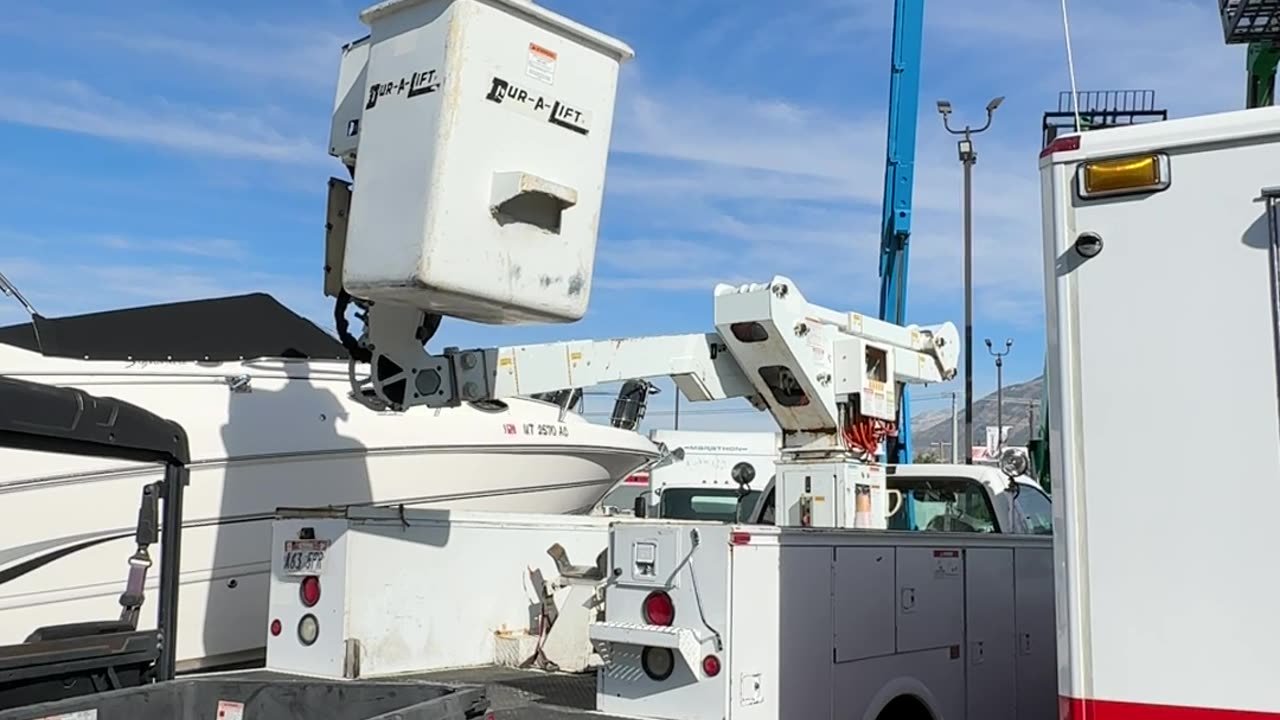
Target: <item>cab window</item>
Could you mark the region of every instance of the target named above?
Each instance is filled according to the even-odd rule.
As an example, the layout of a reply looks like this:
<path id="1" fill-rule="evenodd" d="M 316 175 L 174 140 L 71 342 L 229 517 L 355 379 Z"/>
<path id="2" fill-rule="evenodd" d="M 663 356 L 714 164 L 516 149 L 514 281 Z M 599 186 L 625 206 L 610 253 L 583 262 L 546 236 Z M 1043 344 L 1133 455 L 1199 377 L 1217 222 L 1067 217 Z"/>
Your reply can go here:
<path id="1" fill-rule="evenodd" d="M 977 481 L 965 478 L 897 478 L 890 479 L 889 487 L 902 491 L 902 502 L 896 513 L 888 519 L 889 530 L 944 532 L 997 533 L 998 529 L 994 512 L 984 486 Z"/>
<path id="2" fill-rule="evenodd" d="M 754 508 L 761 491 L 751 491 L 739 504 L 739 494 L 736 489 L 684 488 L 669 488 L 662 491 L 659 511 L 662 518 L 686 520 L 701 520 L 717 522 L 743 522 Z"/>
<path id="3" fill-rule="evenodd" d="M 1028 534 L 1041 535 L 1052 535 L 1052 506 L 1051 501 L 1045 493 L 1037 488 L 1026 486 L 1020 486 L 1017 495 L 1013 501 L 1014 512 L 1021 526 L 1020 531 Z"/>

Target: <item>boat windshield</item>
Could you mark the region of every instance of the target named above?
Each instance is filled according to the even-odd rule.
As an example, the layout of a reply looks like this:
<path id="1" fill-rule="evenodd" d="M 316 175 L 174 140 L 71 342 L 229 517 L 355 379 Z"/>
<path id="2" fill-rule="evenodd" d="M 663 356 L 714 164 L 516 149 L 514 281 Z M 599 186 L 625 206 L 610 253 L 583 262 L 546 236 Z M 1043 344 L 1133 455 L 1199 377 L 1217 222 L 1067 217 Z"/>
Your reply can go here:
<path id="1" fill-rule="evenodd" d="M 699 520 L 717 522 L 745 522 L 761 494 L 760 491 L 750 491 L 740 503 L 737 488 L 694 487 L 692 488 L 667 488 L 662 491 L 660 513 L 661 518 L 685 520 Z"/>

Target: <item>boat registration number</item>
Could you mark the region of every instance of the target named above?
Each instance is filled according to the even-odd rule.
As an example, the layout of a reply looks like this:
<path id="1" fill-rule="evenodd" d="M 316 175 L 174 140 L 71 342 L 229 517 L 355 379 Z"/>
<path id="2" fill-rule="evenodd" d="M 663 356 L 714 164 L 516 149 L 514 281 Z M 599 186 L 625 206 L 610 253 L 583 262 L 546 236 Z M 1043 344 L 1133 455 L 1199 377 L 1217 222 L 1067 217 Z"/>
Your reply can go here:
<path id="1" fill-rule="evenodd" d="M 326 551 L 331 543 L 327 540 L 285 540 L 284 547 L 283 566 L 286 575 L 291 576 L 320 575 L 323 571 L 323 565 Z"/>

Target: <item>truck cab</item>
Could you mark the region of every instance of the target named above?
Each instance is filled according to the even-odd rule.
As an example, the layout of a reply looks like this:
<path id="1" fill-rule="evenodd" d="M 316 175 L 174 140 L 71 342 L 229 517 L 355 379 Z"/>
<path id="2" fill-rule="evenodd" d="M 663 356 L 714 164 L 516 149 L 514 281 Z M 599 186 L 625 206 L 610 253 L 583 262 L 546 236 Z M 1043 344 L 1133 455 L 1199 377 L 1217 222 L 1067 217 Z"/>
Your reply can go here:
<path id="1" fill-rule="evenodd" d="M 634 516 L 644 518 L 773 524 L 774 475 L 780 444 L 777 433 L 652 430 L 649 437 L 663 449 L 663 458 L 651 468 L 641 484 L 622 484 L 611 496 L 630 488 Z M 1052 535 L 1052 507 L 1049 497 L 1025 469 L 1026 454 L 1007 448 L 996 464 L 915 464 L 886 466 L 886 487 L 895 496 L 894 513 L 887 518 L 891 530 Z M 605 503 L 618 505 L 619 500 L 610 497 Z"/>
<path id="2" fill-rule="evenodd" d="M 649 437 L 664 450 L 664 457 L 649 469 L 647 490 L 634 498 L 634 513 L 636 517 L 734 522 L 741 521 L 757 501 L 762 491 L 748 489 L 745 499 L 740 501 L 739 483 L 734 477 L 772 478 L 780 447 L 779 434 L 771 432 L 735 432 L 654 430 Z"/>
<path id="3" fill-rule="evenodd" d="M 886 467 L 886 486 L 895 497 L 888 523 L 889 530 L 937 532 L 957 532 L 1044 535 L 1052 535 L 1052 507 L 1050 499 L 1011 453 L 1002 465 L 928 464 L 891 465 Z M 744 502 L 752 508 L 745 515 L 745 522 L 753 524 L 774 524 L 774 481 L 772 477 L 762 489 L 751 491 L 756 500 Z"/>

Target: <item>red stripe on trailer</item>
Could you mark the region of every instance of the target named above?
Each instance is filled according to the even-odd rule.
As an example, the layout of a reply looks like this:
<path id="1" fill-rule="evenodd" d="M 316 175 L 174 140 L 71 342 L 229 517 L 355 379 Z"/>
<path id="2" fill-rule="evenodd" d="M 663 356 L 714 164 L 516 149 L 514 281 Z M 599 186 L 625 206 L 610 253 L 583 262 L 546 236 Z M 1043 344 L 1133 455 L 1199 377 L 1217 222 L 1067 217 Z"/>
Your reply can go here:
<path id="1" fill-rule="evenodd" d="M 1162 705 L 1059 697 L 1059 720 L 1280 720 L 1280 713 Z"/>

